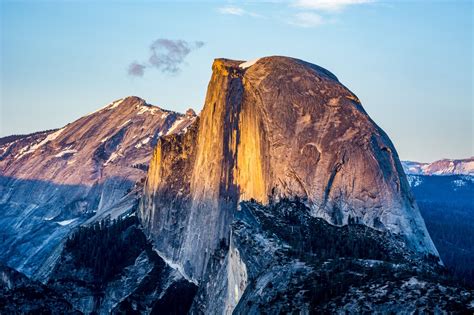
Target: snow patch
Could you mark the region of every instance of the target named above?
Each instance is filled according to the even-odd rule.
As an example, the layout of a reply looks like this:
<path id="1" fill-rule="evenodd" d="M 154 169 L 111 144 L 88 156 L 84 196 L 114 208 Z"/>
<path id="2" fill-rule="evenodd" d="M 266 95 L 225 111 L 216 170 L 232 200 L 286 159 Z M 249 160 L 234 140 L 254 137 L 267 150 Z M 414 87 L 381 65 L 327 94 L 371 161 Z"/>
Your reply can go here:
<path id="1" fill-rule="evenodd" d="M 184 119 L 184 118 L 180 117 L 182 118 L 178 118 L 173 124 L 167 132 L 166 134 L 168 135 L 173 134 L 178 127 Z"/>
<path id="2" fill-rule="evenodd" d="M 189 118 L 187 117 L 179 117 L 167 131 L 165 134 L 166 135 L 177 133 L 182 134 L 180 133 L 185 133 L 190 125 L 195 121 L 196 117 Z M 161 131 L 159 135 L 157 136 L 161 136 Z"/>
<path id="3" fill-rule="evenodd" d="M 453 183 L 454 186 L 457 187 L 461 187 L 466 186 L 467 182 L 462 179 L 457 179 L 459 180 L 454 180 Z"/>
<path id="4" fill-rule="evenodd" d="M 119 153 L 115 152 L 113 152 L 109 157 L 107 161 L 103 164 L 105 166 L 114 161 L 117 157 L 122 156 Z"/>
<path id="5" fill-rule="evenodd" d="M 128 119 L 128 120 L 121 124 L 119 128 L 120 128 L 128 124 L 131 120 L 132 119 Z"/>
<path id="6" fill-rule="evenodd" d="M 423 181 L 421 177 L 420 176 L 412 175 L 407 175 L 407 179 L 409 183 L 410 187 L 416 187 L 423 183 Z"/>
<path id="7" fill-rule="evenodd" d="M 78 219 L 79 218 L 75 218 L 73 219 L 65 220 L 57 222 L 56 223 L 62 226 L 66 226 L 72 223 Z"/>
<path id="8" fill-rule="evenodd" d="M 113 102 L 107 106 L 107 109 L 110 110 L 115 108 L 121 104 L 124 100 L 125 99 L 120 99 L 118 100 Z"/>
<path id="9" fill-rule="evenodd" d="M 86 115 L 85 117 L 92 115 L 96 113 L 98 113 L 106 109 L 109 110 L 110 110 L 120 105 L 124 100 L 124 98 L 123 98 L 112 102 L 101 108 L 97 110 Z"/>
<path id="10" fill-rule="evenodd" d="M 137 144 L 136 143 L 135 148 L 139 149 L 140 148 L 144 145 L 148 144 L 151 138 L 152 137 L 148 137 L 142 140 Z"/>
<path id="11" fill-rule="evenodd" d="M 260 58 L 256 58 L 258 59 L 255 59 L 248 61 L 245 62 L 240 64 L 239 67 L 242 69 L 246 69 L 250 67 L 260 60 Z"/>
<path id="12" fill-rule="evenodd" d="M 19 158 L 27 154 L 32 153 L 38 149 L 39 148 L 51 141 L 55 140 L 65 129 L 65 127 L 64 127 L 48 135 L 41 141 L 40 142 L 33 145 L 29 145 L 21 149 L 17 155 L 16 154 L 15 158 Z"/>
<path id="13" fill-rule="evenodd" d="M 161 110 L 157 107 L 152 106 L 148 105 L 142 105 L 140 109 L 137 113 L 137 115 L 141 115 L 147 112 L 151 112 L 152 116 L 153 115 L 159 111 Z"/>
<path id="14" fill-rule="evenodd" d="M 73 154 L 77 152 L 77 150 L 73 149 L 68 149 L 64 150 L 56 154 L 54 157 L 62 157 L 67 154 Z"/>

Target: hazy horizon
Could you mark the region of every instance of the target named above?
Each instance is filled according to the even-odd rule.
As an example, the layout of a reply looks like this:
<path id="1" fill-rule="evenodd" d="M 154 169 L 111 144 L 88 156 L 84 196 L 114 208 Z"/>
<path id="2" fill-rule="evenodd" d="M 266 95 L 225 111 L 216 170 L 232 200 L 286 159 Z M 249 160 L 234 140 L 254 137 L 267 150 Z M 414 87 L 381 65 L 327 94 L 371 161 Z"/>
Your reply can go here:
<path id="1" fill-rule="evenodd" d="M 402 159 L 426 162 L 447 158 L 466 158 L 474 155 L 473 144 L 472 14 L 474 5 L 469 1 L 425 3 L 415 2 L 343 1 L 343 5 L 315 5 L 316 1 L 244 2 L 171 2 L 81 1 L 59 2 L 1 1 L 1 120 L 0 137 L 12 134 L 22 134 L 61 127 L 117 99 L 131 95 L 139 96 L 151 104 L 179 112 L 192 108 L 199 113 L 203 105 L 213 59 L 221 57 L 244 60 L 271 55 L 286 55 L 322 66 L 336 75 L 340 81 L 358 96 L 365 109 L 375 122 L 387 132 Z"/>

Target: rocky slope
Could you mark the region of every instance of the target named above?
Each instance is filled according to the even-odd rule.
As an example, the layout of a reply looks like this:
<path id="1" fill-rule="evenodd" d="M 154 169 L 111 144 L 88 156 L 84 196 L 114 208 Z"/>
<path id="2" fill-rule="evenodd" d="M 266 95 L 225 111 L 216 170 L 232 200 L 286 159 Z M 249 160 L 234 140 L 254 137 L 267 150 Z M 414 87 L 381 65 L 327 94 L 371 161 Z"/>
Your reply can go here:
<path id="1" fill-rule="evenodd" d="M 69 303 L 58 293 L 37 281 L 30 280 L 29 278 L 13 269 L 0 264 L 0 312 L 3 314 L 75 314 L 73 306 Z"/>
<path id="2" fill-rule="evenodd" d="M 159 138 L 150 166 L 139 216 L 147 234 L 153 239 L 155 247 L 160 255 L 178 266 L 182 272 L 197 283 L 205 278 L 212 256 L 222 248 L 230 250 L 231 223 L 241 201 L 253 199 L 264 204 L 295 196 L 306 198 L 312 215 L 324 219 L 334 225 L 344 225 L 355 222 L 400 236 L 411 251 L 419 255 L 438 255 L 416 205 L 395 149 L 387 136 L 365 113 L 358 98 L 338 81 L 336 77 L 327 70 L 300 60 L 283 57 L 266 57 L 251 63 L 221 59 L 215 60 L 204 107 L 199 119 L 183 134 Z M 226 261 L 220 266 L 229 272 L 222 275 L 227 283 L 239 282 L 241 278 L 234 279 L 233 267 L 244 273 L 246 263 Z M 231 311 L 239 299 L 230 294 L 227 298 L 211 304 Z M 208 305 L 215 295 L 206 295 Z"/>
<path id="3" fill-rule="evenodd" d="M 82 227 L 69 238 L 54 269 L 49 278 L 48 285 L 52 290 L 62 293 L 65 299 L 71 303 L 74 308 L 85 314 L 135 313 L 146 314 L 152 313 L 177 314 L 184 314 L 189 310 L 197 288 L 194 284 L 188 281 L 176 270 L 172 268 L 156 254 L 137 224 L 136 216 L 130 216 L 112 221 L 102 221 L 87 227 Z"/>
<path id="4" fill-rule="evenodd" d="M 164 110 L 148 104 L 138 97 L 128 97 L 113 102 L 101 109 L 59 129 L 22 136 L 16 136 L 0 139 L 0 223 L 3 227 L 0 232 L 2 243 L 0 250 L 0 261 L 29 275 L 42 278 L 49 272 L 60 252 L 62 240 L 66 237 L 70 230 L 88 220 L 90 222 L 108 215 L 114 217 L 131 209 L 136 203 L 138 189 L 134 189 L 137 181 L 144 179 L 153 147 L 161 135 L 179 133 L 196 119 L 193 112 L 184 115 Z"/>
<path id="5" fill-rule="evenodd" d="M 186 279 L 176 266 L 171 267 L 155 252 L 141 230 L 134 215 L 127 215 L 113 221 L 107 220 L 79 229 L 69 237 L 46 286 L 32 281 L 10 269 L 10 274 L 2 276 L 5 296 L 0 299 L 0 310 L 40 310 L 44 312 L 69 313 L 76 311 L 87 314 L 217 314 L 305 313 L 309 314 L 324 313 L 358 314 L 363 313 L 410 313 L 418 311 L 430 313 L 468 313 L 474 310 L 474 292 L 456 284 L 439 264 L 437 256 L 423 257 L 408 249 L 402 237 L 379 231 L 351 221 L 348 225 L 337 227 L 313 216 L 306 199 L 283 199 L 265 206 L 255 201 L 242 202 L 231 224 L 230 244 L 221 243 L 219 248 L 211 255 L 204 278 L 199 287 Z"/>
<path id="6" fill-rule="evenodd" d="M 392 312 L 398 313 L 427 312 L 467 312 L 474 297 L 473 291 L 461 288 L 444 275 L 434 256 L 422 259 L 407 247 L 402 238 L 354 223 L 341 227 L 335 227 L 322 220 L 311 215 L 311 210 L 301 199 L 285 200 L 266 206 L 253 202 L 243 202 L 232 224 L 230 250 L 225 259 L 245 265 L 245 277 L 225 288 L 224 292 L 237 300 L 234 313 L 239 314 L 282 313 L 294 312 L 315 314 L 322 313 L 358 314 L 364 312 L 384 314 Z M 202 305 L 198 299 L 194 305 L 195 309 L 209 309 L 209 305 Z M 204 288 L 213 288 L 212 283 Z M 205 291 L 201 296 L 207 296 Z"/>
<path id="7" fill-rule="evenodd" d="M 406 174 L 413 175 L 469 175 L 474 176 L 474 157 L 463 159 L 444 159 L 440 160 L 430 163 L 424 163 L 409 161 L 401 161 Z"/>
<path id="8" fill-rule="evenodd" d="M 172 268 L 156 254 L 142 232 L 135 215 L 126 215 L 114 220 L 107 219 L 80 228 L 70 235 L 46 284 L 31 280 L 11 268 L 0 266 L 0 313 L 11 314 L 25 313 L 60 314 L 185 314 L 190 308 L 197 289 L 196 285 L 188 281 L 176 270 Z"/>

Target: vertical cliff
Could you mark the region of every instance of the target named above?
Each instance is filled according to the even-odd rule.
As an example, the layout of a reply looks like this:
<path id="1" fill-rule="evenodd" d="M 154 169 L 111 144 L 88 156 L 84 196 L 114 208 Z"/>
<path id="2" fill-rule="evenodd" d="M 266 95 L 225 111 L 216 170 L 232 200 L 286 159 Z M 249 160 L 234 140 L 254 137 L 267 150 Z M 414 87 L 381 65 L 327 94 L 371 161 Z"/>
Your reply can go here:
<path id="1" fill-rule="evenodd" d="M 368 116 L 357 97 L 344 86 L 327 70 L 300 60 L 284 57 L 266 57 L 251 63 L 221 59 L 215 60 L 204 107 L 199 119 L 185 134 L 163 137 L 158 142 L 150 168 L 140 211 L 140 218 L 149 236 L 153 238 L 156 248 L 163 256 L 179 266 L 185 274 L 197 281 L 202 278 L 210 257 L 222 246 L 229 248 L 230 224 L 240 201 L 254 199 L 264 204 L 285 197 L 299 196 L 307 200 L 313 216 L 320 217 L 335 225 L 344 225 L 355 222 L 402 236 L 410 248 L 421 254 L 437 254 L 411 193 L 396 151 L 388 137 Z"/>

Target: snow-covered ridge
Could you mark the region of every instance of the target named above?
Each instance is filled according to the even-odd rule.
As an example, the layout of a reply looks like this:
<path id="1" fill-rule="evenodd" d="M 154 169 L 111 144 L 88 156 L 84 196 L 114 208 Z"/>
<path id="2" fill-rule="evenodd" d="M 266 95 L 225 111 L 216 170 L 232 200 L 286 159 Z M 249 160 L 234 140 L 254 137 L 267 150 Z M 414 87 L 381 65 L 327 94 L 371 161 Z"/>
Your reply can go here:
<path id="1" fill-rule="evenodd" d="M 89 116 L 102 111 L 106 109 L 109 110 L 110 110 L 117 107 L 118 106 L 125 100 L 125 98 L 121 98 L 121 99 L 116 100 L 97 110 L 86 115 L 84 116 Z"/>
<path id="2" fill-rule="evenodd" d="M 409 161 L 402 161 L 402 165 L 406 174 L 411 175 L 467 175 L 474 176 L 474 156 L 466 159 L 446 159 L 440 160 L 430 163 L 424 163 Z"/>
<path id="3" fill-rule="evenodd" d="M 140 100 L 140 98 L 132 96 L 128 96 L 116 100 L 97 110 L 86 115 L 84 116 L 88 116 L 104 111 L 109 111 L 114 109 L 118 107 L 127 100 L 135 98 L 135 99 Z M 137 115 L 141 115 L 147 112 L 151 112 L 152 114 L 161 113 L 164 111 L 160 107 L 149 104 L 147 104 L 143 99 L 142 101 L 143 103 L 136 105 L 135 109 L 138 109 Z"/>

